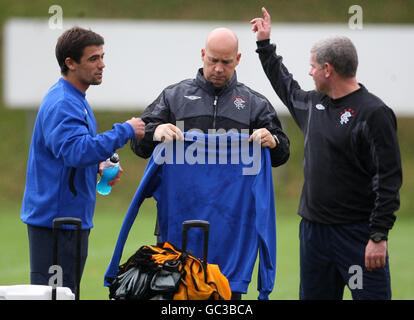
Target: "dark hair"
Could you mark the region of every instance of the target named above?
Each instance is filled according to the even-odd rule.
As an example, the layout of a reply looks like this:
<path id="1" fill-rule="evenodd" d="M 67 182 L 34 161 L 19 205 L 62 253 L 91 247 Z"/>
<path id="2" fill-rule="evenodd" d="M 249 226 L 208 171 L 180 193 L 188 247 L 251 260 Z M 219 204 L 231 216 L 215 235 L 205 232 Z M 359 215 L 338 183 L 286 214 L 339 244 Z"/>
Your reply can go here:
<path id="1" fill-rule="evenodd" d="M 90 30 L 85 29 L 78 27 L 72 27 L 72 28 L 64 32 L 58 39 L 56 46 L 55 52 L 57 60 L 61 70 L 61 74 L 66 74 L 69 70 L 65 63 L 65 59 L 69 57 L 78 63 L 79 63 L 82 56 L 84 48 L 91 45 L 99 46 L 104 44 L 104 38 L 98 34 Z"/>
<path id="2" fill-rule="evenodd" d="M 315 53 L 315 60 L 322 66 L 326 62 L 330 63 L 334 68 L 339 75 L 346 78 L 351 77 L 355 77 L 358 65 L 358 58 L 356 49 L 354 45 L 349 38 L 345 37 L 335 36 L 337 37 L 331 37 L 320 41 L 315 44 L 311 50 L 311 52 Z"/>

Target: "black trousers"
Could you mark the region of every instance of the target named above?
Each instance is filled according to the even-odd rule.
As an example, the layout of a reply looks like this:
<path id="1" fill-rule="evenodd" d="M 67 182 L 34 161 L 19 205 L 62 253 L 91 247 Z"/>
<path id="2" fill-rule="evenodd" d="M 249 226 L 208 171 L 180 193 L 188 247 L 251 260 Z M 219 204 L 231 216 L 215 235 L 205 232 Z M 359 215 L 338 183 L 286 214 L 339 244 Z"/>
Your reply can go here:
<path id="1" fill-rule="evenodd" d="M 391 285 L 389 263 L 387 254 L 385 267 L 376 269 L 370 272 L 365 268 L 365 248 L 368 242 L 370 233 L 368 221 L 348 224 L 329 225 L 312 222 L 303 218 L 300 225 L 300 299 L 310 299 L 339 300 L 343 298 L 344 287 L 348 286 L 354 300 L 386 300 L 391 299 Z"/>
<path id="2" fill-rule="evenodd" d="M 28 225 L 28 232 L 30 255 L 30 268 L 31 272 L 30 277 L 31 284 L 44 285 L 49 285 L 49 278 L 53 275 L 49 273 L 49 269 L 53 264 L 53 230 L 50 228 L 46 228 Z M 58 237 L 58 265 L 62 268 L 63 274 L 63 287 L 69 287 L 75 293 L 76 281 L 76 235 L 75 230 L 60 229 Z M 88 247 L 88 241 L 90 230 L 81 230 L 81 277 L 86 262 Z"/>

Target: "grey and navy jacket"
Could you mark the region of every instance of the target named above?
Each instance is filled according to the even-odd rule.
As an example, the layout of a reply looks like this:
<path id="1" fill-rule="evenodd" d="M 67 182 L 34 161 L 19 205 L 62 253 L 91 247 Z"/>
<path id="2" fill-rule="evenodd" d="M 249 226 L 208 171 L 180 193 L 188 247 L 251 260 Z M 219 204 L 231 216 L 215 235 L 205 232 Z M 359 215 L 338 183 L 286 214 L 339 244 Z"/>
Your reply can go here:
<path id="1" fill-rule="evenodd" d="M 241 129 L 248 129 L 250 134 L 256 129 L 265 128 L 277 137 L 278 145 L 270 150 L 272 167 L 284 164 L 288 159 L 290 154 L 289 147 L 289 140 L 283 131 L 282 127 L 275 110 L 268 100 L 263 96 L 237 81 L 236 71 L 226 87 L 217 89 L 203 77 L 203 69 L 199 69 L 195 79 L 187 79 L 165 88 L 155 101 L 145 109 L 141 117 L 146 124 L 146 131 L 143 139 L 132 139 L 130 148 L 139 156 L 145 158 L 150 157 L 157 143 L 152 137 L 157 126 L 164 123 L 171 123 L 176 125 L 178 121 L 182 122 L 184 127 L 179 128 L 186 132 L 196 128 L 206 134 L 212 129 L 222 129 L 226 131 L 233 130 L 244 133 Z"/>
<path id="2" fill-rule="evenodd" d="M 257 49 L 263 68 L 275 91 L 289 110 L 293 118 L 304 134 L 304 181 L 298 214 L 311 221 L 327 224 L 353 223 L 359 221 L 368 221 L 371 234 L 378 232 L 386 234 L 392 227 L 396 218 L 394 213 L 400 206 L 399 192 L 402 182 L 402 170 L 397 131 L 397 123 L 393 111 L 361 84 L 359 89 L 343 97 L 335 99 L 314 90 L 308 91 L 302 90 L 282 62 L 282 57 L 276 54 L 276 47 L 267 40 L 257 42 Z"/>

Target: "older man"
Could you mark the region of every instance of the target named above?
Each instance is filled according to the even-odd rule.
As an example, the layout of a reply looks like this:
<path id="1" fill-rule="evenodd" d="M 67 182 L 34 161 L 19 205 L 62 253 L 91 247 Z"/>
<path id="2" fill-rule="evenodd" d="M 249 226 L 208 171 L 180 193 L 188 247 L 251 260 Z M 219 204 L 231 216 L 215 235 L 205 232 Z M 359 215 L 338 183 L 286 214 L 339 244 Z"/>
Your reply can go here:
<path id="1" fill-rule="evenodd" d="M 300 262 L 301 270 L 300 299 L 341 299 L 345 285 L 349 285 L 354 299 L 391 299 L 390 277 L 387 250 L 387 236 L 395 221 L 394 213 L 399 207 L 399 190 L 402 178 L 400 155 L 396 130 L 397 125 L 393 111 L 355 79 L 358 62 L 356 49 L 350 40 L 344 37 L 335 37 L 320 41 L 311 50 L 309 75 L 313 77 L 316 91 L 303 91 L 282 62 L 282 57 L 276 54 L 274 45 L 270 44 L 271 22 L 269 13 L 263 8 L 264 18 L 252 19 L 253 31 L 257 33 L 257 50 L 263 67 L 274 89 L 288 109 L 305 136 L 304 167 L 304 184 L 298 213 L 303 217 L 300 226 Z"/>

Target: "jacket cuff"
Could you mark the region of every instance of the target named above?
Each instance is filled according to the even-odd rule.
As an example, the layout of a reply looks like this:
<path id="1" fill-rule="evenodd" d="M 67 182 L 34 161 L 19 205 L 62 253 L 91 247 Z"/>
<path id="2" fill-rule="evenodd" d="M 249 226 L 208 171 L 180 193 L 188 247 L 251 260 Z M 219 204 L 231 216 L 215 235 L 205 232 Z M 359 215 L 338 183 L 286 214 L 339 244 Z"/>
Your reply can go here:
<path id="1" fill-rule="evenodd" d="M 270 39 L 266 39 L 264 40 L 256 41 L 257 46 L 258 48 L 262 48 L 267 46 L 270 45 Z"/>
<path id="2" fill-rule="evenodd" d="M 132 139 L 136 137 L 135 131 L 133 127 L 129 123 L 125 122 L 121 125 L 128 131 L 129 135 L 129 139 Z"/>
<path id="3" fill-rule="evenodd" d="M 371 236 L 376 233 L 380 233 L 385 234 L 388 238 L 389 229 L 380 227 L 371 227 L 370 232 L 370 236 Z"/>

